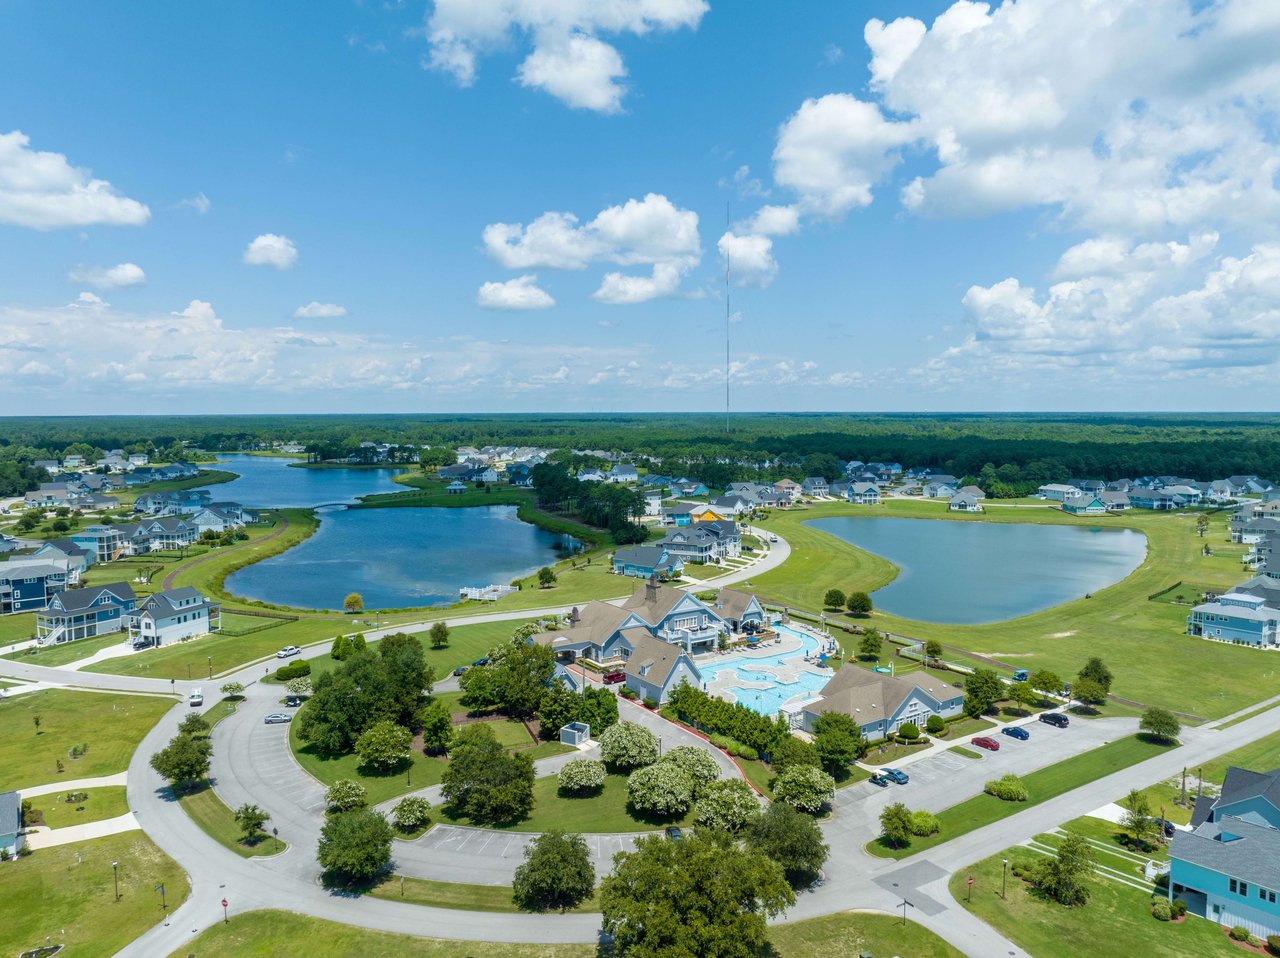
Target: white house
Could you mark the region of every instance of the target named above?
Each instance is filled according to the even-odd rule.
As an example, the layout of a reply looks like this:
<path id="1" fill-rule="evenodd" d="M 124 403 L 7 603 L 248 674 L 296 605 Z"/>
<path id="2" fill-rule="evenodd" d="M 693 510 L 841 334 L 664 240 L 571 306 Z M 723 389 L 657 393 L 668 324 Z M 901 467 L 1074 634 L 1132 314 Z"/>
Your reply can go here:
<path id="1" fill-rule="evenodd" d="M 955 511 L 973 513 L 982 512 L 983 508 L 980 501 L 976 497 L 969 493 L 959 492 L 950 499 L 948 507 L 949 511 Z"/>
<path id="2" fill-rule="evenodd" d="M 136 648 L 166 645 L 220 630 L 220 606 L 209 601 L 193 587 L 182 587 L 177 589 L 156 593 L 141 600 L 136 609 L 129 613 L 127 625 L 129 641 Z"/>
<path id="3" fill-rule="evenodd" d="M 1047 484 L 1039 487 L 1038 492 L 1042 498 L 1060 502 L 1081 496 L 1082 492 L 1078 487 L 1064 484 Z"/>

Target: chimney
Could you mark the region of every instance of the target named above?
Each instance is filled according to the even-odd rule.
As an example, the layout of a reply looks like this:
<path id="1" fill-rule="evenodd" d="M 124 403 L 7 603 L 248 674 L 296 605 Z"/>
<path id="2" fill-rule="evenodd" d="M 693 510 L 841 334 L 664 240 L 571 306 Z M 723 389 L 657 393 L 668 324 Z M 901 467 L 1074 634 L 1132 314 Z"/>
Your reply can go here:
<path id="1" fill-rule="evenodd" d="M 646 583 L 646 603 L 655 603 L 657 599 L 658 585 L 656 574 L 651 574 Z"/>
<path id="2" fill-rule="evenodd" d="M 578 607 L 574 606 L 571 610 L 568 619 L 570 629 L 574 629 L 580 620 L 580 615 Z"/>

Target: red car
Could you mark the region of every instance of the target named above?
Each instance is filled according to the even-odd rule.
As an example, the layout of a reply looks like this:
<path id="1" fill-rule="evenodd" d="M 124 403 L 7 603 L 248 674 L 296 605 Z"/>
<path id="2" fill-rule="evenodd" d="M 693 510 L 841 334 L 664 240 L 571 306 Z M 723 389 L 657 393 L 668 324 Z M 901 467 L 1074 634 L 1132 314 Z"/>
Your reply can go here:
<path id="1" fill-rule="evenodd" d="M 610 685 L 624 682 L 626 677 L 624 671 L 614 671 L 604 673 L 603 678 L 604 685 Z"/>
<path id="2" fill-rule="evenodd" d="M 982 736 L 971 739 L 972 744 L 979 747 L 993 751 L 998 751 L 1000 748 L 1000 743 L 996 740 L 989 737 Z"/>

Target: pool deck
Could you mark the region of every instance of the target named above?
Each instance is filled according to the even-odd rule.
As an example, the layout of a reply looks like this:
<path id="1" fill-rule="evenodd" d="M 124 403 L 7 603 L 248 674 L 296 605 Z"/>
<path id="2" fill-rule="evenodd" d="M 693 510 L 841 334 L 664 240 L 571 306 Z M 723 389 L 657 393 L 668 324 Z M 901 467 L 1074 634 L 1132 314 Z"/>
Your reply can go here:
<path id="1" fill-rule="evenodd" d="M 780 686 L 792 685 L 800 681 L 801 675 L 812 675 L 829 679 L 835 671 L 803 655 L 804 641 L 799 632 L 818 642 L 820 649 L 832 641 L 829 636 L 803 625 L 788 625 L 789 632 L 779 632 L 777 637 L 753 647 L 741 647 L 725 653 L 713 653 L 697 656 L 694 663 L 701 667 L 723 667 L 706 681 L 706 692 L 735 704 L 739 701 L 739 693 L 745 691 L 770 691 Z M 740 670 L 760 673 L 760 680 L 744 679 L 736 673 Z M 784 700 L 783 704 L 811 696 L 814 692 L 806 690 Z M 758 660 L 773 659 L 786 655 L 785 661 L 765 664 Z"/>

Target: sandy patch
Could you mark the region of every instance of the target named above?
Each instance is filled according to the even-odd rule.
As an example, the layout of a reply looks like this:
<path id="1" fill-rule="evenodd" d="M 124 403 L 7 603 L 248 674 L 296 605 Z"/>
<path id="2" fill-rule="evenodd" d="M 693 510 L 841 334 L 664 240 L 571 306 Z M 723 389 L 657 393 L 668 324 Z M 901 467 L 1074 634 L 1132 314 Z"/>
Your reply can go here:
<path id="1" fill-rule="evenodd" d="M 1077 634 L 1076 630 L 1072 630 L 1068 631 L 1060 632 L 1050 634 L 1049 637 L 1057 639 L 1070 637 Z"/>

